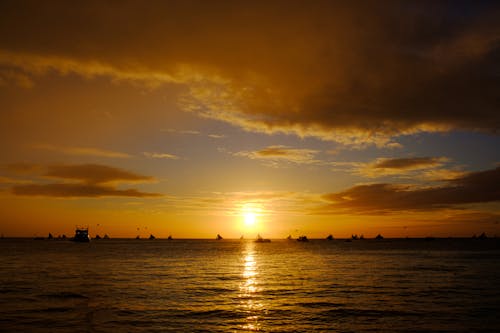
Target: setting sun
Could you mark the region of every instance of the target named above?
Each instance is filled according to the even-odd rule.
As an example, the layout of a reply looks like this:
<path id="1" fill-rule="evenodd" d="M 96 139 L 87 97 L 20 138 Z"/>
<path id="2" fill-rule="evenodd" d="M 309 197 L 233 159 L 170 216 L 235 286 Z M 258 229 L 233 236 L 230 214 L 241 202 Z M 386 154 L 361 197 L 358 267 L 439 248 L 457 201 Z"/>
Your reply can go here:
<path id="1" fill-rule="evenodd" d="M 249 231 L 255 231 L 256 228 L 259 221 L 259 217 L 261 214 L 262 208 L 257 205 L 253 203 L 244 203 L 241 209 L 241 214 L 242 226 L 244 230 L 244 231 L 248 232 Z"/>
<path id="2" fill-rule="evenodd" d="M 244 214 L 244 220 L 245 226 L 250 227 L 255 225 L 256 221 L 256 217 L 255 213 L 251 212 L 248 212 Z"/>

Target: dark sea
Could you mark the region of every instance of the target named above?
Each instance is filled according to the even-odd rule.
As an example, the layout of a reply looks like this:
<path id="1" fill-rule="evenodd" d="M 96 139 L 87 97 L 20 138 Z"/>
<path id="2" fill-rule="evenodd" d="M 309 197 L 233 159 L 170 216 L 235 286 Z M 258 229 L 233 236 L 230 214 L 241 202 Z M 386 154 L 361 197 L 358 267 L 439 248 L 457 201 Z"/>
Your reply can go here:
<path id="1" fill-rule="evenodd" d="M 292 332 L 500 332 L 500 239 L 456 239 L 397 239 L 346 241 L 313 240 L 306 242 L 278 240 L 268 243 L 234 240 L 95 240 L 90 243 L 74 243 L 69 241 L 18 239 L 0 239 L 0 332 L 237 332 L 241 331 Z"/>

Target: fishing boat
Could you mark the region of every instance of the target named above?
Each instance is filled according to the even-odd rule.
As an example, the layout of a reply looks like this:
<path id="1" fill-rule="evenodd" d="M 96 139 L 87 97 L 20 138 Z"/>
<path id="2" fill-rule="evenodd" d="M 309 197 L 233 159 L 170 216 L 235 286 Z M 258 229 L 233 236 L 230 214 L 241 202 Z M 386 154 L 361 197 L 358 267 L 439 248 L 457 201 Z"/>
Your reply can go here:
<path id="1" fill-rule="evenodd" d="M 90 242 L 90 238 L 88 232 L 88 227 L 86 228 L 76 227 L 75 234 L 75 235 L 72 240 L 75 242 Z"/>
<path id="2" fill-rule="evenodd" d="M 309 241 L 307 237 L 308 236 L 302 235 L 304 236 L 299 236 L 297 239 L 297 241 L 302 242 L 307 242 Z"/>
<path id="3" fill-rule="evenodd" d="M 266 239 L 261 237 L 259 233 L 257 236 L 257 239 L 254 241 L 257 243 L 268 243 L 272 241 L 270 239 Z"/>

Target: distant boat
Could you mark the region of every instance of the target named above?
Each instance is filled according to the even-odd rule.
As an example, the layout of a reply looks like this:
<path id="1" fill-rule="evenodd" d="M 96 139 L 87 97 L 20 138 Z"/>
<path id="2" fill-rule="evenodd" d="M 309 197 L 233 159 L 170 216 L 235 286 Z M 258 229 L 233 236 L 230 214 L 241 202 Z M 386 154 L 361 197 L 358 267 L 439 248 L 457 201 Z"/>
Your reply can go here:
<path id="1" fill-rule="evenodd" d="M 487 239 L 488 238 L 486 234 L 484 232 L 477 238 L 482 239 Z"/>
<path id="2" fill-rule="evenodd" d="M 359 238 L 357 234 L 355 234 L 351 236 L 351 239 L 354 240 L 358 240 Z"/>
<path id="3" fill-rule="evenodd" d="M 297 241 L 302 242 L 307 242 L 309 241 L 307 237 L 308 236 L 302 235 L 304 236 L 299 236 L 297 239 Z"/>
<path id="4" fill-rule="evenodd" d="M 75 242 L 90 242 L 90 238 L 88 232 L 88 227 L 86 228 L 82 228 L 76 227 L 75 234 L 75 235 L 72 240 Z"/>
<path id="5" fill-rule="evenodd" d="M 287 235 L 289 236 L 285 239 L 289 240 L 293 240 L 292 236 L 291 235 Z"/>
<path id="6" fill-rule="evenodd" d="M 257 243 L 268 243 L 272 241 L 270 239 L 266 239 L 261 237 L 259 233 L 257 236 L 257 239 L 254 241 Z"/>
<path id="7" fill-rule="evenodd" d="M 170 234 L 167 239 L 168 240 L 173 240 L 172 236 Z"/>
<path id="8" fill-rule="evenodd" d="M 331 234 L 327 236 L 326 239 L 327 240 L 334 240 L 334 238 Z"/>
<path id="9" fill-rule="evenodd" d="M 377 240 L 381 240 L 385 238 L 380 234 L 379 234 L 374 238 Z"/>
<path id="10" fill-rule="evenodd" d="M 223 238 L 219 233 L 218 235 L 217 233 L 216 240 L 222 240 Z"/>
<path id="11" fill-rule="evenodd" d="M 153 240 L 157 238 L 153 235 L 151 234 L 150 233 L 149 240 Z"/>
<path id="12" fill-rule="evenodd" d="M 364 236 L 362 233 L 359 237 L 360 240 L 364 240 Z"/>
<path id="13" fill-rule="evenodd" d="M 135 239 L 138 240 L 140 239 L 140 236 L 138 234 Z"/>
<path id="14" fill-rule="evenodd" d="M 103 238 L 104 239 L 110 239 L 110 238 L 106 233 Z"/>
<path id="15" fill-rule="evenodd" d="M 52 234 L 50 233 L 49 232 L 47 239 L 53 239 L 54 238 Z"/>
<path id="16" fill-rule="evenodd" d="M 100 238 L 102 237 L 97 234 L 94 238 L 94 239 L 98 240 L 102 239 Z"/>

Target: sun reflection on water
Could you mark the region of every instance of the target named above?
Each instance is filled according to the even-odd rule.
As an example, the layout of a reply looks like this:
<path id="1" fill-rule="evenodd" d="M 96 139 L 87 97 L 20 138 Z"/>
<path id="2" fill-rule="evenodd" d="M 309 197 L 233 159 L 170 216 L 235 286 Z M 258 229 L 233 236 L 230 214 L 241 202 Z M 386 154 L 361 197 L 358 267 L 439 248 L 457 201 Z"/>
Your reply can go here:
<path id="1" fill-rule="evenodd" d="M 256 331 L 260 330 L 259 317 L 259 313 L 262 309 L 263 305 L 259 300 L 257 294 L 259 290 L 258 281 L 258 274 L 256 256 L 253 242 L 246 242 L 245 246 L 242 253 L 243 255 L 243 264 L 242 281 L 240 285 L 240 305 L 243 312 L 247 314 L 245 323 L 242 325 L 242 329 L 252 331 Z"/>

